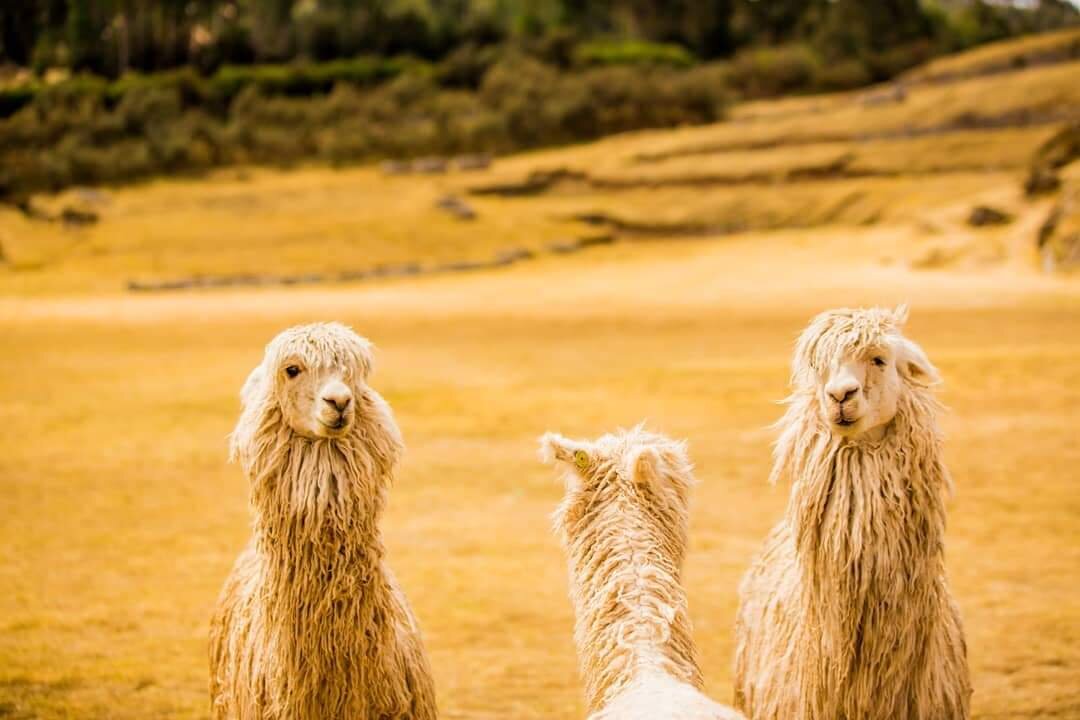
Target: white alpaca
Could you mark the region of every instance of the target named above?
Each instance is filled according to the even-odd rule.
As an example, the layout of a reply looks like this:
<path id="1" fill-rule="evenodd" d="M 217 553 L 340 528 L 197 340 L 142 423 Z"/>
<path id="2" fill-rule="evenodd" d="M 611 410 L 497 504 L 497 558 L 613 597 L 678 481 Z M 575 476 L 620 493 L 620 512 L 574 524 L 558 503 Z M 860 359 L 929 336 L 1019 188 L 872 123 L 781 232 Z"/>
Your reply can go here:
<path id="1" fill-rule="evenodd" d="M 280 334 L 267 346 L 263 362 L 251 373 L 241 392 L 243 411 L 232 437 L 232 451 L 249 479 L 254 520 L 253 540 L 240 556 L 224 586 L 210 629 L 210 688 L 214 717 L 250 720 L 347 720 L 428 719 L 437 717 L 431 673 L 413 615 L 386 564 L 378 522 L 392 474 L 404 445 L 387 403 L 366 383 L 371 367 L 370 344 L 343 325 L 331 323 L 295 327 Z"/>
<path id="2" fill-rule="evenodd" d="M 572 441 L 550 432 L 540 440 L 544 460 L 566 462 L 566 495 L 555 515 L 555 525 L 568 554 L 571 594 L 576 614 L 575 633 L 591 720 L 737 720 L 742 715 L 705 697 L 692 639 L 685 592 L 679 581 L 686 548 L 689 493 L 694 481 L 684 445 L 638 428 L 588 442 Z"/>
<path id="3" fill-rule="evenodd" d="M 918 346 L 901 335 L 907 309 L 832 310 L 816 317 L 799 339 L 793 361 L 791 404 L 780 422 L 772 480 L 791 479 L 792 490 L 785 516 L 769 535 L 763 551 L 742 582 L 737 626 L 736 703 L 753 720 L 954 720 L 968 718 L 971 691 L 961 619 L 946 582 L 944 560 L 945 506 L 952 484 L 941 455 L 941 438 L 936 419 L 939 407 L 930 388 L 939 382 L 938 373 Z"/>

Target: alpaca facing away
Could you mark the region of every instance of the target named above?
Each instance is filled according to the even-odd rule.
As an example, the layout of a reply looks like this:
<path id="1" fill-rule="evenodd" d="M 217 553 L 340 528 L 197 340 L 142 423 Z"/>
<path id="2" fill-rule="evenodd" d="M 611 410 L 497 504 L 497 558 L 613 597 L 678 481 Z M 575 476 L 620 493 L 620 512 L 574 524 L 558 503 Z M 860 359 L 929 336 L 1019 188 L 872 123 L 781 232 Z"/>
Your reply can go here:
<path id="1" fill-rule="evenodd" d="M 385 560 L 378 522 L 395 466 L 404 446 L 388 405 L 367 383 L 371 367 L 370 345 L 345 326 L 332 323 L 295 327 L 275 337 L 241 391 L 242 413 L 231 440 L 232 452 L 249 479 L 254 535 L 227 578 L 210 625 L 210 689 L 213 715 L 221 720 L 429 720 L 436 717 L 434 690 L 428 662 L 413 615 Z"/>
<path id="2" fill-rule="evenodd" d="M 931 390 L 940 378 L 922 350 L 900 333 L 907 309 L 833 310 L 817 316 L 797 342 L 788 410 L 780 421 L 772 479 L 790 479 L 792 486 L 787 511 L 742 582 L 736 632 L 736 704 L 753 720 L 961 720 L 968 718 L 971 689 L 961 619 L 946 582 L 944 558 L 945 505 L 952 483 L 942 459 L 937 405 Z"/>
<path id="3" fill-rule="evenodd" d="M 705 697 L 692 639 L 685 592 L 679 581 L 686 548 L 689 495 L 693 479 L 684 445 L 638 428 L 604 436 L 593 442 L 573 441 L 550 432 L 541 439 L 542 457 L 548 462 L 557 461 L 565 465 L 566 494 L 555 516 L 555 526 L 568 555 L 571 594 L 576 616 L 575 634 L 591 720 L 738 720 L 744 716 Z"/>

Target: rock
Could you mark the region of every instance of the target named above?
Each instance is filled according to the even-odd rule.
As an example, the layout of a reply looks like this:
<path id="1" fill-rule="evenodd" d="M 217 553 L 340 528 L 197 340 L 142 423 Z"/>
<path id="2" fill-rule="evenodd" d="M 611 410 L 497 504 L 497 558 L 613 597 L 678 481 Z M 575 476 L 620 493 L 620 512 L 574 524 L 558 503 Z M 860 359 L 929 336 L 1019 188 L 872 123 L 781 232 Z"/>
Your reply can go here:
<path id="1" fill-rule="evenodd" d="M 600 235 L 588 236 L 579 238 L 578 243 L 581 248 L 591 247 L 611 244 L 615 242 L 615 236 L 607 234 Z"/>
<path id="2" fill-rule="evenodd" d="M 454 158 L 454 165 L 458 170 L 465 171 L 477 171 L 486 169 L 491 166 L 492 159 L 490 154 L 477 154 L 475 155 L 465 155 Z"/>
<path id="3" fill-rule="evenodd" d="M 1041 258 L 1044 270 L 1051 271 L 1070 269 L 1080 267 L 1080 179 L 1065 185 L 1060 197 L 1047 216 L 1039 231 L 1037 238 L 1037 249 Z"/>
<path id="4" fill-rule="evenodd" d="M 1064 167 L 1080 157 L 1080 121 L 1067 125 L 1045 142 L 1036 150 L 1033 164 L 1048 167 L 1056 170 Z"/>
<path id="5" fill-rule="evenodd" d="M 605 213 L 599 212 L 585 212 L 572 215 L 571 219 L 585 224 L 598 226 L 603 225 L 615 225 L 616 223 L 610 216 Z"/>
<path id="6" fill-rule="evenodd" d="M 466 272 L 484 269 L 495 266 L 491 262 L 477 261 L 455 261 L 436 266 L 433 270 L 436 272 Z"/>
<path id="7" fill-rule="evenodd" d="M 855 153 L 847 152 L 836 158 L 817 165 L 810 165 L 792 168 L 787 174 L 787 179 L 793 182 L 843 177 L 849 174 L 849 167 L 856 158 Z"/>
<path id="8" fill-rule="evenodd" d="M 949 264 L 953 260 L 953 255 L 941 246 L 936 246 L 930 248 L 918 257 L 913 259 L 910 263 L 911 269 L 928 270 L 942 268 Z"/>
<path id="9" fill-rule="evenodd" d="M 1025 192 L 1029 197 L 1054 192 L 1060 188 L 1061 184 L 1057 171 L 1065 167 L 1080 157 L 1080 122 L 1074 122 L 1067 125 L 1040 146 L 1033 155 L 1029 173 L 1024 185 Z"/>
<path id="10" fill-rule="evenodd" d="M 547 191 L 557 184 L 572 181 L 582 182 L 588 184 L 590 180 L 587 174 L 581 171 L 567 168 L 532 170 L 524 180 L 497 183 L 489 185 L 470 188 L 469 193 L 473 195 L 493 195 L 509 197 L 536 195 Z"/>
<path id="11" fill-rule="evenodd" d="M 89 210 L 80 209 L 68 206 L 61 210 L 60 219 L 63 224 L 71 226 L 82 226 L 96 223 L 98 220 L 98 214 Z"/>
<path id="12" fill-rule="evenodd" d="M 476 213 L 472 206 L 459 197 L 452 195 L 448 195 L 439 199 L 436 203 L 437 207 L 449 213 L 460 220 L 472 220 L 476 218 Z"/>
<path id="13" fill-rule="evenodd" d="M 521 261 L 531 259 L 535 256 L 531 250 L 523 248 L 512 248 L 500 252 L 496 254 L 493 264 L 499 266 L 506 266 Z"/>
<path id="14" fill-rule="evenodd" d="M 999 225 L 1006 224 L 1012 221 L 1012 216 L 1005 212 L 990 206 L 980 205 L 973 208 L 968 219 L 968 224 L 977 227 L 992 225 Z"/>
<path id="15" fill-rule="evenodd" d="M 577 239 L 555 242 L 547 245 L 547 249 L 554 254 L 569 254 L 579 251 L 582 247 L 581 241 Z"/>
<path id="16" fill-rule="evenodd" d="M 865 94 L 861 97 L 860 102 L 865 107 L 871 107 L 892 104 L 903 103 L 907 98 L 907 93 L 906 88 L 901 84 L 895 83 L 886 88 Z"/>
<path id="17" fill-rule="evenodd" d="M 412 164 L 413 171 L 426 174 L 441 174 L 446 172 L 448 165 L 447 159 L 440 157 L 428 157 L 415 160 Z"/>
<path id="18" fill-rule="evenodd" d="M 15 199 L 11 202 L 27 219 L 51 222 L 55 220 L 51 215 L 37 207 L 29 197 L 22 196 Z"/>
<path id="19" fill-rule="evenodd" d="M 408 263 L 381 265 L 376 267 L 369 275 L 373 277 L 399 277 L 415 275 L 420 273 L 422 269 L 419 263 L 412 262 Z"/>
<path id="20" fill-rule="evenodd" d="M 408 162 L 395 160 L 388 160 L 380 163 L 380 170 L 385 175 L 402 175 L 412 173 L 412 167 Z"/>
<path id="21" fill-rule="evenodd" d="M 1061 182 L 1055 171 L 1051 169 L 1042 167 L 1034 167 L 1030 172 L 1024 184 L 1024 188 L 1025 194 L 1029 197 L 1053 193 L 1057 191 L 1061 186 Z"/>
<path id="22" fill-rule="evenodd" d="M 110 204 L 110 198 L 106 193 L 96 188 L 82 187 L 78 187 L 73 189 L 74 194 L 80 202 L 86 205 L 97 207 L 102 207 Z"/>

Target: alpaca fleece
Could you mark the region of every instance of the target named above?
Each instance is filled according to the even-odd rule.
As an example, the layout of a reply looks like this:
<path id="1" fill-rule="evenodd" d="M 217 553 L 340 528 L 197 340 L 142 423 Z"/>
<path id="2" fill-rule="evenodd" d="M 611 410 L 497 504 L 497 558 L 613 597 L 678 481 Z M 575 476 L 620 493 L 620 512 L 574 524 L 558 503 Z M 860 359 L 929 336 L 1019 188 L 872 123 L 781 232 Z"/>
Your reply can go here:
<path id="1" fill-rule="evenodd" d="M 637 429 L 603 437 L 593 443 L 574 442 L 550 433 L 541 440 L 543 458 L 567 462 L 567 493 L 555 515 L 555 526 L 568 555 L 570 593 L 576 616 L 575 634 L 591 720 L 735 720 L 743 716 L 710 700 L 702 692 L 702 679 L 691 634 L 686 595 L 679 581 L 686 549 L 689 495 L 693 477 L 683 444 Z"/>
<path id="2" fill-rule="evenodd" d="M 961 619 L 946 582 L 944 559 L 946 501 L 951 491 L 951 479 L 942 460 L 942 440 L 936 420 L 940 408 L 928 387 L 906 380 L 901 384 L 896 414 L 880 438 L 841 438 L 828 428 L 816 404 L 817 384 L 831 362 L 847 353 L 899 340 L 904 314 L 876 309 L 834 311 L 820 315 L 800 337 L 793 365 L 793 393 L 779 426 L 772 480 L 790 479 L 793 487 L 783 520 L 774 528 L 740 588 L 735 677 L 736 705 L 754 720 L 946 720 L 968 718 L 971 691 Z"/>
<path id="3" fill-rule="evenodd" d="M 213 715 L 217 718 L 273 720 L 344 719 L 354 720 L 427 719 L 437 717 L 432 677 L 415 619 L 385 560 L 378 522 L 403 444 L 388 405 L 366 382 L 371 363 L 368 343 L 340 324 L 320 324 L 290 329 L 274 340 L 242 391 L 244 408 L 231 440 L 232 456 L 238 459 L 250 483 L 250 501 L 254 519 L 252 540 L 239 558 L 225 584 L 212 619 L 210 637 L 210 686 Z M 298 435 L 287 423 L 274 391 L 282 362 L 298 357 L 307 367 L 341 367 L 349 381 L 355 403 L 355 421 L 342 438 L 311 438 Z"/>

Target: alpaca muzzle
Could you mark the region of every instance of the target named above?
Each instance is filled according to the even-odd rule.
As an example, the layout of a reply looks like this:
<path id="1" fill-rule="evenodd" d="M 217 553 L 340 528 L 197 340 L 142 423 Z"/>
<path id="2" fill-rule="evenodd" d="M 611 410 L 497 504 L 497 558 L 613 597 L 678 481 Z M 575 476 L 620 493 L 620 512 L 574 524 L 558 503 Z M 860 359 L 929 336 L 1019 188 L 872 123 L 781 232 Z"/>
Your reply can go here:
<path id="1" fill-rule="evenodd" d="M 330 414 L 324 414 L 319 420 L 320 424 L 328 430 L 335 432 L 341 432 L 349 428 L 352 422 L 352 412 L 337 412 Z"/>

